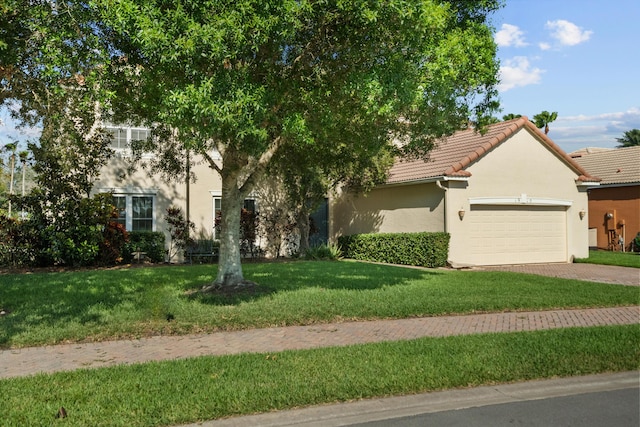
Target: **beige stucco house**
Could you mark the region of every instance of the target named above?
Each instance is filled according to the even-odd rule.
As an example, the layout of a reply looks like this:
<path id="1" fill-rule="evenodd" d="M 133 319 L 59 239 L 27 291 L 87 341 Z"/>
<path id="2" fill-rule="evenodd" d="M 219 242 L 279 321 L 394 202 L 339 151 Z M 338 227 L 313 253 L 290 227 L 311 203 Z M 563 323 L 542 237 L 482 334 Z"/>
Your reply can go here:
<path id="1" fill-rule="evenodd" d="M 196 226 L 195 236 L 213 237 L 215 212 L 220 209 L 221 189 L 220 176 L 198 157 L 192 158 L 191 172 L 195 175 L 197 181 L 188 183 L 183 180 L 176 180 L 169 182 L 139 167 L 132 172 L 128 172 L 129 160 L 131 153 L 129 147 L 132 140 L 148 138 L 147 130 L 143 128 L 121 127 L 106 127 L 113 135 L 112 144 L 115 154 L 106 166 L 102 169 L 99 179 L 94 186 L 94 192 L 109 192 L 113 194 L 120 213 L 119 221 L 130 231 L 160 231 L 165 233 L 167 243 L 170 238 L 165 217 L 168 206 L 178 206 L 185 215 L 187 211 L 187 199 L 189 199 L 188 211 L 190 219 Z"/>
<path id="2" fill-rule="evenodd" d="M 449 261 L 453 266 L 562 262 L 569 262 L 575 257 L 588 257 L 588 211 L 587 186 L 597 185 L 598 179 L 591 176 L 550 139 L 536 128 L 525 116 L 514 120 L 491 125 L 483 136 L 472 129 L 462 131 L 440 142 L 431 152 L 428 160 L 400 161 L 393 166 L 386 184 L 378 187 L 366 195 L 342 194 L 332 199 L 330 207 L 330 233 L 333 240 L 339 236 L 360 233 L 443 231 L 450 233 Z"/>

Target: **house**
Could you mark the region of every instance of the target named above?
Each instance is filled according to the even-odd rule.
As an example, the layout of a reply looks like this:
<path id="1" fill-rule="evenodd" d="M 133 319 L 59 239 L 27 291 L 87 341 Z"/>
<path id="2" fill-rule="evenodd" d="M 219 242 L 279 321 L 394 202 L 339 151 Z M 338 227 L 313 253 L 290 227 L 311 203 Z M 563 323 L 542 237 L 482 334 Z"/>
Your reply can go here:
<path id="1" fill-rule="evenodd" d="M 111 192 L 114 196 L 114 200 L 120 212 L 119 222 L 123 224 L 128 231 L 164 231 L 167 244 L 170 238 L 166 216 L 167 208 L 174 206 L 181 208 L 183 213 L 196 225 L 195 236 L 213 237 L 215 231 L 214 226 L 216 212 L 220 210 L 222 182 L 218 174 L 209 167 L 204 160 L 197 157 L 192 158 L 191 173 L 197 177 L 195 183 L 184 180 L 165 181 L 161 176 L 152 174 L 140 167 L 133 171 L 129 170 L 130 145 L 132 141 L 146 139 L 148 135 L 148 129 L 122 126 L 107 126 L 107 130 L 113 134 L 111 146 L 115 154 L 101 172 L 98 180 L 94 185 L 94 192 Z"/>
<path id="2" fill-rule="evenodd" d="M 640 146 L 626 148 L 608 149 L 583 149 L 570 154 L 573 159 L 590 174 L 601 178 L 600 186 L 588 189 L 590 246 L 605 249 L 622 249 L 629 250 L 633 239 L 640 231 Z M 620 237 L 625 244 L 619 246 Z"/>
<path id="3" fill-rule="evenodd" d="M 598 182 L 525 117 L 489 126 L 485 135 L 472 129 L 461 131 L 439 142 L 426 160 L 398 161 L 391 169 L 387 183 L 376 188 L 366 195 L 341 194 L 332 199 L 330 209 L 330 237 L 362 233 L 444 231 L 450 233 L 449 262 L 455 266 L 489 265 L 558 262 L 571 262 L 574 257 L 588 257 L 588 211 L 587 189 Z"/>

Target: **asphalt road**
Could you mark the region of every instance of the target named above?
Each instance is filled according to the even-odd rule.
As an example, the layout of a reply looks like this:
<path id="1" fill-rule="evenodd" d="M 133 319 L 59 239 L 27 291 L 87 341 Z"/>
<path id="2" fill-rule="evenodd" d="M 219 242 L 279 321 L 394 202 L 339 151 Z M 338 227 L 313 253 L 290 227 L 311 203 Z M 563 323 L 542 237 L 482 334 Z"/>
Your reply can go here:
<path id="1" fill-rule="evenodd" d="M 352 427 L 419 427 L 428 426 L 451 427 L 503 427 L 523 426 L 532 427 L 623 427 L 640 427 L 640 388 L 630 388 L 612 391 L 582 394 L 569 396 L 485 406 L 465 409 L 423 414 L 364 423 L 351 424 Z"/>
<path id="2" fill-rule="evenodd" d="M 292 426 L 321 427 L 354 426 L 367 427 L 390 426 L 394 427 L 435 426 L 541 426 L 640 427 L 640 371 L 627 372 L 530 381 L 517 383 L 492 385 L 465 389 L 449 390 L 413 395 L 373 399 L 318 406 L 203 422 L 182 427 L 243 427 L 247 426 L 276 427 Z"/>

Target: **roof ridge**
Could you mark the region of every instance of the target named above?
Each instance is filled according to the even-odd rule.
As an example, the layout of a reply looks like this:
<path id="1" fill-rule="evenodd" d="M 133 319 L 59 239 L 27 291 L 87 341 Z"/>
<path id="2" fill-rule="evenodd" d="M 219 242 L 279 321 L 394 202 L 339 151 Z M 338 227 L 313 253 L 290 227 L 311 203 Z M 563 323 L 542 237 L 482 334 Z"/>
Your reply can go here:
<path id="1" fill-rule="evenodd" d="M 449 176 L 459 173 L 473 162 L 498 145 L 512 135 L 527 122 L 529 122 L 528 116 L 521 116 L 520 118 L 512 119 L 512 123 L 507 126 L 506 129 L 499 133 L 488 141 L 482 144 L 473 151 L 452 165 L 444 171 L 443 176 Z M 489 126 L 492 127 L 502 125 L 509 122 L 500 122 Z M 472 175 L 467 172 L 468 176 Z"/>

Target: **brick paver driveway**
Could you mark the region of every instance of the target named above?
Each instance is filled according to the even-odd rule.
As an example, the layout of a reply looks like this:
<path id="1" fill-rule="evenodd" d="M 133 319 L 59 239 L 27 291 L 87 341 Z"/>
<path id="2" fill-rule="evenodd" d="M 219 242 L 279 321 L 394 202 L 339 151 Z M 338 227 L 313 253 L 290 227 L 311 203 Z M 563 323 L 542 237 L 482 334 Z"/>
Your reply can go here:
<path id="1" fill-rule="evenodd" d="M 487 270 L 508 271 L 571 279 L 635 286 L 640 286 L 640 269 L 636 268 L 579 263 L 555 263 L 551 264 L 532 264 L 476 267 L 477 270 Z"/>

